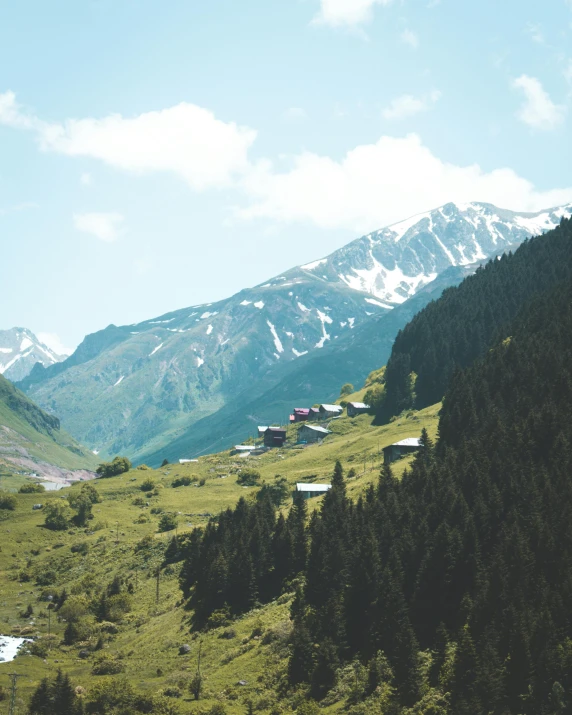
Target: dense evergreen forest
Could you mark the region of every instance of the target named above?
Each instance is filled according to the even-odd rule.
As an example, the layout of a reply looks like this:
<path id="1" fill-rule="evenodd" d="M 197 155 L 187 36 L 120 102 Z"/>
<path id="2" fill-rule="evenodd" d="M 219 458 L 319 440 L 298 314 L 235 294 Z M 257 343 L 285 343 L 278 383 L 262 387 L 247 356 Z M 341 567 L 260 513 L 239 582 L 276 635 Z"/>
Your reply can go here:
<path id="1" fill-rule="evenodd" d="M 287 519 L 277 515 L 268 499 L 249 504 L 245 499 L 202 531 L 195 530 L 186 545 L 181 584 L 196 613 L 196 627 L 210 626 L 278 595 L 285 587 L 296 591 L 291 612 L 294 626 L 288 670 L 289 687 L 302 687 L 312 698 L 328 701 L 349 669 L 352 673 L 354 712 L 531 715 L 571 712 L 572 698 L 572 370 L 572 281 L 567 281 L 531 301 L 510 326 L 510 337 L 501 341 L 470 368 L 456 373 L 443 404 L 439 441 L 434 446 L 423 433 L 424 448 L 399 482 L 386 466 L 375 484 L 355 503 L 347 498 L 342 466 L 335 464 L 331 491 L 324 496 L 321 510 L 307 520 L 304 501 L 296 501 Z M 538 252 L 537 283 L 571 235 L 568 221 L 549 238 L 532 240 L 521 253 L 485 268 L 469 285 L 478 315 L 493 315 L 487 297 L 478 298 L 472 286 L 499 284 L 507 261 L 523 270 L 509 282 L 515 290 L 530 277 L 521 256 Z M 508 326 L 509 309 L 496 324 Z"/>
<path id="2" fill-rule="evenodd" d="M 491 261 L 458 286 L 445 290 L 441 298 L 421 310 L 397 336 L 387 366 L 384 398 L 376 407 L 380 420 L 384 421 L 408 408 L 420 409 L 441 400 L 455 371 L 469 366 L 501 338 L 507 336 L 511 322 L 524 305 L 535 294 L 548 290 L 560 281 L 572 280 L 572 221 L 564 218 L 559 227 L 548 233 L 525 242 L 515 252 Z"/>

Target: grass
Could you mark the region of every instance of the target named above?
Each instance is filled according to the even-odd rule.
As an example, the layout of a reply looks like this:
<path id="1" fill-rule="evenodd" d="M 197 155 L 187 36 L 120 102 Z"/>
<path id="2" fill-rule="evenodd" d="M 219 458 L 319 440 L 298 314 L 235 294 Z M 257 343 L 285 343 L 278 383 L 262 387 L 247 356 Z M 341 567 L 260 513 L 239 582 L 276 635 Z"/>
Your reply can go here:
<path id="1" fill-rule="evenodd" d="M 95 482 L 103 501 L 95 505 L 89 533 L 75 527 L 65 532 L 53 532 L 43 528 L 43 512 L 32 511 L 33 504 L 61 500 L 73 487 L 57 492 L 17 496 L 18 504 L 15 512 L 0 512 L 2 535 L 0 554 L 0 633 L 15 634 L 26 628 L 33 634 L 46 634 L 49 628 L 45 601 L 38 600 L 47 587 L 36 584 L 51 573 L 55 588 L 82 594 L 95 585 L 107 585 L 117 573 L 134 584 L 133 608 L 121 621 L 116 634 L 107 636 L 104 652 L 116 655 L 125 666 L 125 677 L 140 691 L 157 692 L 178 682 L 185 684 L 195 672 L 200 641 L 206 698 L 199 703 L 193 702 L 187 690 L 178 701 L 183 714 L 223 700 L 229 713 L 244 713 L 246 700 L 250 698 L 261 713 L 276 708 L 276 694 L 286 666 L 289 598 L 287 594 L 227 626 L 199 636 L 190 632 L 190 613 L 182 607 L 177 564 L 162 571 L 157 604 L 155 572 L 173 532 L 159 535 L 156 528 L 161 514 L 151 514 L 152 508 L 179 514 L 178 534 L 207 523 L 209 515 L 231 506 L 243 495 L 254 495 L 256 488 L 243 488 L 236 483 L 236 473 L 244 466 L 255 467 L 268 483 L 280 474 L 294 487 L 295 481 L 329 481 L 336 458 L 341 460 L 347 472 L 353 466 L 357 475 L 348 481 L 348 492 L 354 498 L 377 477 L 382 461 L 381 448 L 406 436 L 418 436 L 424 426 L 432 437 L 436 435 L 438 404 L 378 428 L 369 415 L 330 421 L 331 434 L 323 443 L 301 447 L 295 445 L 295 426 L 288 427 L 289 442 L 285 448 L 243 459 L 226 452 L 201 458 L 198 463 L 169 465 L 157 470 L 136 469 L 124 475 Z M 19 672 L 18 690 L 21 712 L 39 679 L 60 667 L 70 674 L 74 683 L 88 689 L 100 677 L 91 674 L 94 655 L 85 661 L 78 657 L 81 646 L 60 646 L 65 625 L 53 615 L 50 629 L 57 639 L 46 659 L 30 655 L 19 656 L 14 663 L 0 664 L 0 685 L 9 686 L 8 673 Z M 172 488 L 172 481 L 184 475 L 197 480 L 191 486 Z M 154 492 L 141 492 L 141 483 L 150 478 L 156 483 Z M 86 554 L 71 552 L 72 545 L 84 542 L 89 546 Z M 31 603 L 35 615 L 25 620 L 18 615 Z M 151 547 L 136 550 L 137 543 L 151 535 Z M 411 459 L 403 459 L 394 466 L 399 476 Z M 192 647 L 189 655 L 179 655 L 179 646 L 187 643 Z M 319 497 L 308 502 L 311 509 L 319 507 Z M 7 711 L 7 704 L 0 702 L 0 712 Z"/>

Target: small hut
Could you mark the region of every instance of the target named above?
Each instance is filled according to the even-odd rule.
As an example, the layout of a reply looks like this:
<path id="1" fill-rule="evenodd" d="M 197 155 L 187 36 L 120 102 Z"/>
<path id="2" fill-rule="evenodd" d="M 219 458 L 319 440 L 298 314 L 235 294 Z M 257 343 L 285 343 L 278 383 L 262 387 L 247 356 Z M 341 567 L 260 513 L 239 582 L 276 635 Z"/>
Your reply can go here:
<path id="1" fill-rule="evenodd" d="M 423 446 L 418 438 L 407 438 L 383 448 L 384 460 L 384 464 L 389 464 L 411 453 L 419 451 Z"/>

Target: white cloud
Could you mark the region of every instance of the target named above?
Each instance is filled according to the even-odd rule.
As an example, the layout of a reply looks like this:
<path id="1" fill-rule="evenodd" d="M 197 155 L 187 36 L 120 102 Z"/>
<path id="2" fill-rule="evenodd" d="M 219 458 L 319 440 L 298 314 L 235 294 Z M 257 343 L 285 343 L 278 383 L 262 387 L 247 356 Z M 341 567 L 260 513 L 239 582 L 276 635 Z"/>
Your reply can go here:
<path id="1" fill-rule="evenodd" d="M 90 173 L 86 172 L 83 172 L 80 177 L 80 181 L 81 185 L 88 186 L 92 184 L 92 177 Z"/>
<path id="2" fill-rule="evenodd" d="M 55 333 L 41 332 L 37 334 L 38 340 L 51 350 L 58 355 L 71 355 L 75 349 L 64 346 L 59 336 Z"/>
<path id="3" fill-rule="evenodd" d="M 435 90 L 430 93 L 421 97 L 416 97 L 406 94 L 394 98 L 388 106 L 382 110 L 382 115 L 385 119 L 392 120 L 405 118 L 428 110 L 441 98 L 441 92 Z"/>
<path id="4" fill-rule="evenodd" d="M 477 165 L 459 166 L 441 161 L 427 148 L 415 133 L 402 138 L 383 136 L 374 144 L 358 146 L 347 153 L 340 161 L 308 152 L 295 156 L 290 170 L 279 173 L 269 161 L 261 162 L 243 179 L 243 188 L 252 203 L 238 212 L 243 219 L 264 218 L 284 222 L 308 222 L 324 228 L 343 228 L 358 232 L 372 230 L 451 201 L 463 202 L 482 201 L 515 210 L 538 210 L 572 201 L 572 188 L 550 191 L 537 191 L 533 184 L 506 167 L 487 172 Z"/>
<path id="5" fill-rule="evenodd" d="M 530 126 L 538 129 L 547 130 L 553 129 L 563 121 L 564 117 L 564 108 L 554 103 L 537 78 L 531 77 L 523 74 L 518 78 L 513 81 L 513 87 L 522 91 L 526 97 L 523 105 L 517 113 L 518 119 L 524 123 Z"/>
<path id="6" fill-rule="evenodd" d="M 122 215 L 118 213 L 102 213 L 92 212 L 90 213 L 74 214 L 73 219 L 75 228 L 80 231 L 90 234 L 103 241 L 110 243 L 115 241 L 121 233 L 120 228 L 124 219 Z"/>
<path id="7" fill-rule="evenodd" d="M 392 0 L 320 0 L 320 11 L 318 15 L 314 21 L 336 27 L 344 26 L 353 27 L 369 22 L 372 18 L 374 5 L 389 5 Z"/>
<path id="8" fill-rule="evenodd" d="M 417 49 L 419 45 L 419 39 L 417 34 L 409 29 L 405 29 L 400 36 L 401 41 L 405 44 L 409 46 L 414 49 Z"/>
<path id="9" fill-rule="evenodd" d="M 213 113 L 196 105 L 184 103 L 162 110 L 143 113 L 133 118 L 125 118 L 116 113 L 101 119 L 88 118 L 66 120 L 62 123 L 47 123 L 20 108 L 12 91 L 0 95 L 0 123 L 34 132 L 42 149 L 72 156 L 85 156 L 99 159 L 110 165 L 130 172 L 143 173 L 162 171 L 175 173 L 183 178 L 195 190 L 228 185 L 235 173 L 244 170 L 247 163 L 247 153 L 256 137 L 256 131 L 216 119 Z"/>
<path id="10" fill-rule="evenodd" d="M 290 107 L 284 114 L 285 119 L 292 121 L 298 121 L 303 120 L 307 118 L 307 112 L 303 108 L 297 107 Z"/>

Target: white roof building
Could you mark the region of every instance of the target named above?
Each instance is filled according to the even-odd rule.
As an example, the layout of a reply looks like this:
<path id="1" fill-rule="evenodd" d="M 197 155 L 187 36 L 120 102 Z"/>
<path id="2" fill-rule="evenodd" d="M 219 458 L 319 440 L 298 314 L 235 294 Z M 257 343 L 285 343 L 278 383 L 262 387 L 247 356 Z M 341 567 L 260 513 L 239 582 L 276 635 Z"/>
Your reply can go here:
<path id="1" fill-rule="evenodd" d="M 421 446 L 421 442 L 419 438 L 406 438 L 402 440 L 392 444 L 391 446 L 406 446 L 417 447 Z"/>
<path id="2" fill-rule="evenodd" d="M 323 484 L 301 483 L 296 483 L 296 491 L 301 492 L 317 492 L 324 493 L 331 489 L 332 484 Z"/>

